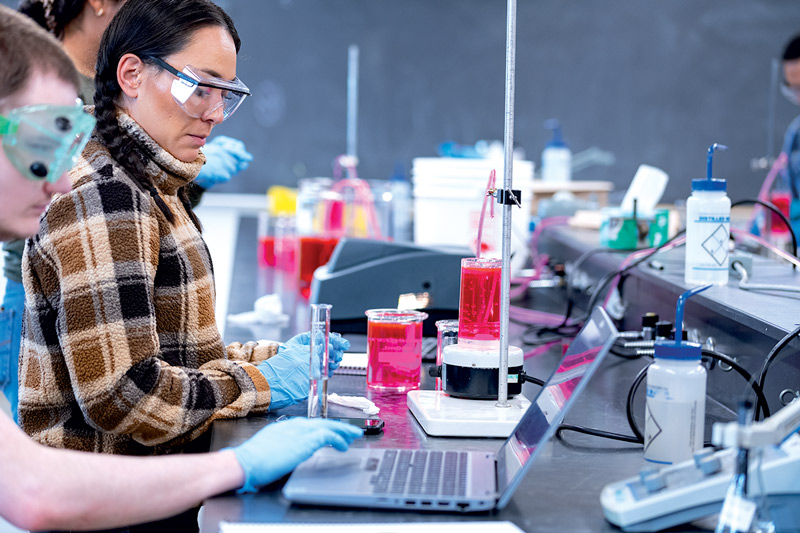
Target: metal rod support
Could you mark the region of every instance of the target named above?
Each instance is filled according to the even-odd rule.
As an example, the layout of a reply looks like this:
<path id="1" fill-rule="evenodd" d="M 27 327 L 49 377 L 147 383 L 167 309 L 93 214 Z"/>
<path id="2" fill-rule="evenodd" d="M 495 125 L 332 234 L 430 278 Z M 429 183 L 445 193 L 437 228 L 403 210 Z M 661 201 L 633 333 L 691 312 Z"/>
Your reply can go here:
<path id="1" fill-rule="evenodd" d="M 348 47 L 348 66 L 347 89 L 347 154 L 352 156 L 357 157 L 357 131 L 358 109 L 358 92 L 359 70 L 359 47 L 354 44 Z"/>
<path id="2" fill-rule="evenodd" d="M 510 262 L 512 205 L 504 204 L 502 208 L 502 254 L 500 308 L 500 359 L 497 407 L 510 408 L 508 400 L 508 346 L 510 299 Z M 507 5 L 506 73 L 505 96 L 504 165 L 504 179 L 503 190 L 512 191 L 513 171 L 515 64 L 516 32 L 516 0 L 508 0 Z"/>

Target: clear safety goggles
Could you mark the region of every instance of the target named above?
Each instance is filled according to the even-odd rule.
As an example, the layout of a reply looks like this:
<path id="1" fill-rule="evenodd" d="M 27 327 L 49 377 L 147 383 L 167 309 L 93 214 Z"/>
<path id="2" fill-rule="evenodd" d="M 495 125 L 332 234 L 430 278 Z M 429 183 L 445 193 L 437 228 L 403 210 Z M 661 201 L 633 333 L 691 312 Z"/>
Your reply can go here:
<path id="1" fill-rule="evenodd" d="M 7 116 L 0 115 L 0 134 L 4 151 L 13 166 L 29 179 L 54 183 L 73 166 L 76 158 L 87 144 L 96 122 L 94 117 L 84 112 L 82 103 L 79 99 L 75 106 L 36 105 L 17 108 L 10 111 Z"/>
<path id="2" fill-rule="evenodd" d="M 246 97 L 251 94 L 248 88 L 237 78 L 231 81 L 219 78 L 206 76 L 188 64 L 181 72 L 159 58 L 152 58 L 155 64 L 177 77 L 171 85 L 171 93 L 174 99 L 186 113 L 195 118 L 201 118 L 212 113 L 221 107 L 223 112 L 223 120 L 229 118 L 241 104 Z"/>
<path id="3" fill-rule="evenodd" d="M 784 80 L 781 84 L 781 91 L 785 98 L 794 104 L 800 106 L 800 87 L 790 85 Z"/>

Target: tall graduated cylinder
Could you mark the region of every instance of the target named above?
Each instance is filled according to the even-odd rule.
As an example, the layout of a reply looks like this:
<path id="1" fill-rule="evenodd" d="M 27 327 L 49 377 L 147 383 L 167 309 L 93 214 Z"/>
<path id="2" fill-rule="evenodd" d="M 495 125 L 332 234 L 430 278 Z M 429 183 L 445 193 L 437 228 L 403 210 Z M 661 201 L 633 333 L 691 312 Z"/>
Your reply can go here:
<path id="1" fill-rule="evenodd" d="M 722 179 L 699 179 L 692 182 L 692 193 L 687 201 L 686 214 L 685 281 L 689 285 L 709 284 L 720 285 L 727 285 L 729 263 L 728 252 L 730 229 L 731 202 L 726 193 L 726 181 Z"/>
<path id="2" fill-rule="evenodd" d="M 485 350 L 499 347 L 500 325 L 501 259 L 465 258 L 461 262 L 461 278 L 459 310 L 458 343 L 463 347 Z"/>
<path id="3" fill-rule="evenodd" d="M 330 326 L 330 311 L 332 306 L 328 304 L 310 304 L 310 354 L 309 375 L 308 418 L 327 418 L 327 389 L 329 374 L 329 348 Z"/>

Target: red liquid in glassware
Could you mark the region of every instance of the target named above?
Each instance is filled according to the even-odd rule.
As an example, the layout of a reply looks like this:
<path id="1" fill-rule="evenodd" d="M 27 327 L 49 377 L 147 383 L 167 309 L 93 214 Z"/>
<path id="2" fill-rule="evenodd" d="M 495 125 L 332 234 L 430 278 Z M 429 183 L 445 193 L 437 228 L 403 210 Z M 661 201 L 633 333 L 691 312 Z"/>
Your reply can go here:
<path id="1" fill-rule="evenodd" d="M 258 263 L 260 267 L 275 266 L 276 262 L 275 251 L 275 238 L 271 236 L 259 237 L 258 254 Z"/>
<path id="2" fill-rule="evenodd" d="M 790 213 L 791 193 L 777 192 L 771 194 L 770 201 L 788 218 Z M 770 211 L 769 214 L 771 222 L 771 232 L 780 234 L 788 233 L 788 229 L 781 219 L 774 212 Z"/>
<path id="3" fill-rule="evenodd" d="M 294 273 L 295 267 L 296 245 L 296 241 L 294 237 L 280 237 L 275 239 L 275 255 L 276 267 L 280 270 L 286 272 Z"/>
<path id="4" fill-rule="evenodd" d="M 422 322 L 400 323 L 368 321 L 368 351 L 367 384 L 372 389 L 403 391 L 419 388 L 420 382 L 422 331 Z"/>
<path id="5" fill-rule="evenodd" d="M 308 298 L 310 294 L 311 283 L 314 271 L 319 267 L 327 263 L 331 256 L 338 242 L 338 238 L 324 237 L 301 237 L 299 240 L 299 261 L 298 287 L 303 297 Z"/>
<path id="6" fill-rule="evenodd" d="M 486 268 L 462 267 L 459 313 L 459 328 L 458 333 L 459 343 L 468 344 L 472 341 L 481 341 L 485 342 L 498 340 L 500 332 L 500 286 L 501 268 Z"/>

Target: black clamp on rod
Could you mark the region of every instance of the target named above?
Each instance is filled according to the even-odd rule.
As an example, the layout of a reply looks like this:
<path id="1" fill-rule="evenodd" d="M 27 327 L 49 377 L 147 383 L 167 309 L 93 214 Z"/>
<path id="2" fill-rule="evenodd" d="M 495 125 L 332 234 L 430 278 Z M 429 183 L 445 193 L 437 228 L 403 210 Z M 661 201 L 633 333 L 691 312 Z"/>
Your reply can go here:
<path id="1" fill-rule="evenodd" d="M 521 208 L 521 190 L 511 189 L 512 190 L 500 189 L 496 189 L 495 194 L 498 203 L 504 205 L 515 205 Z"/>

